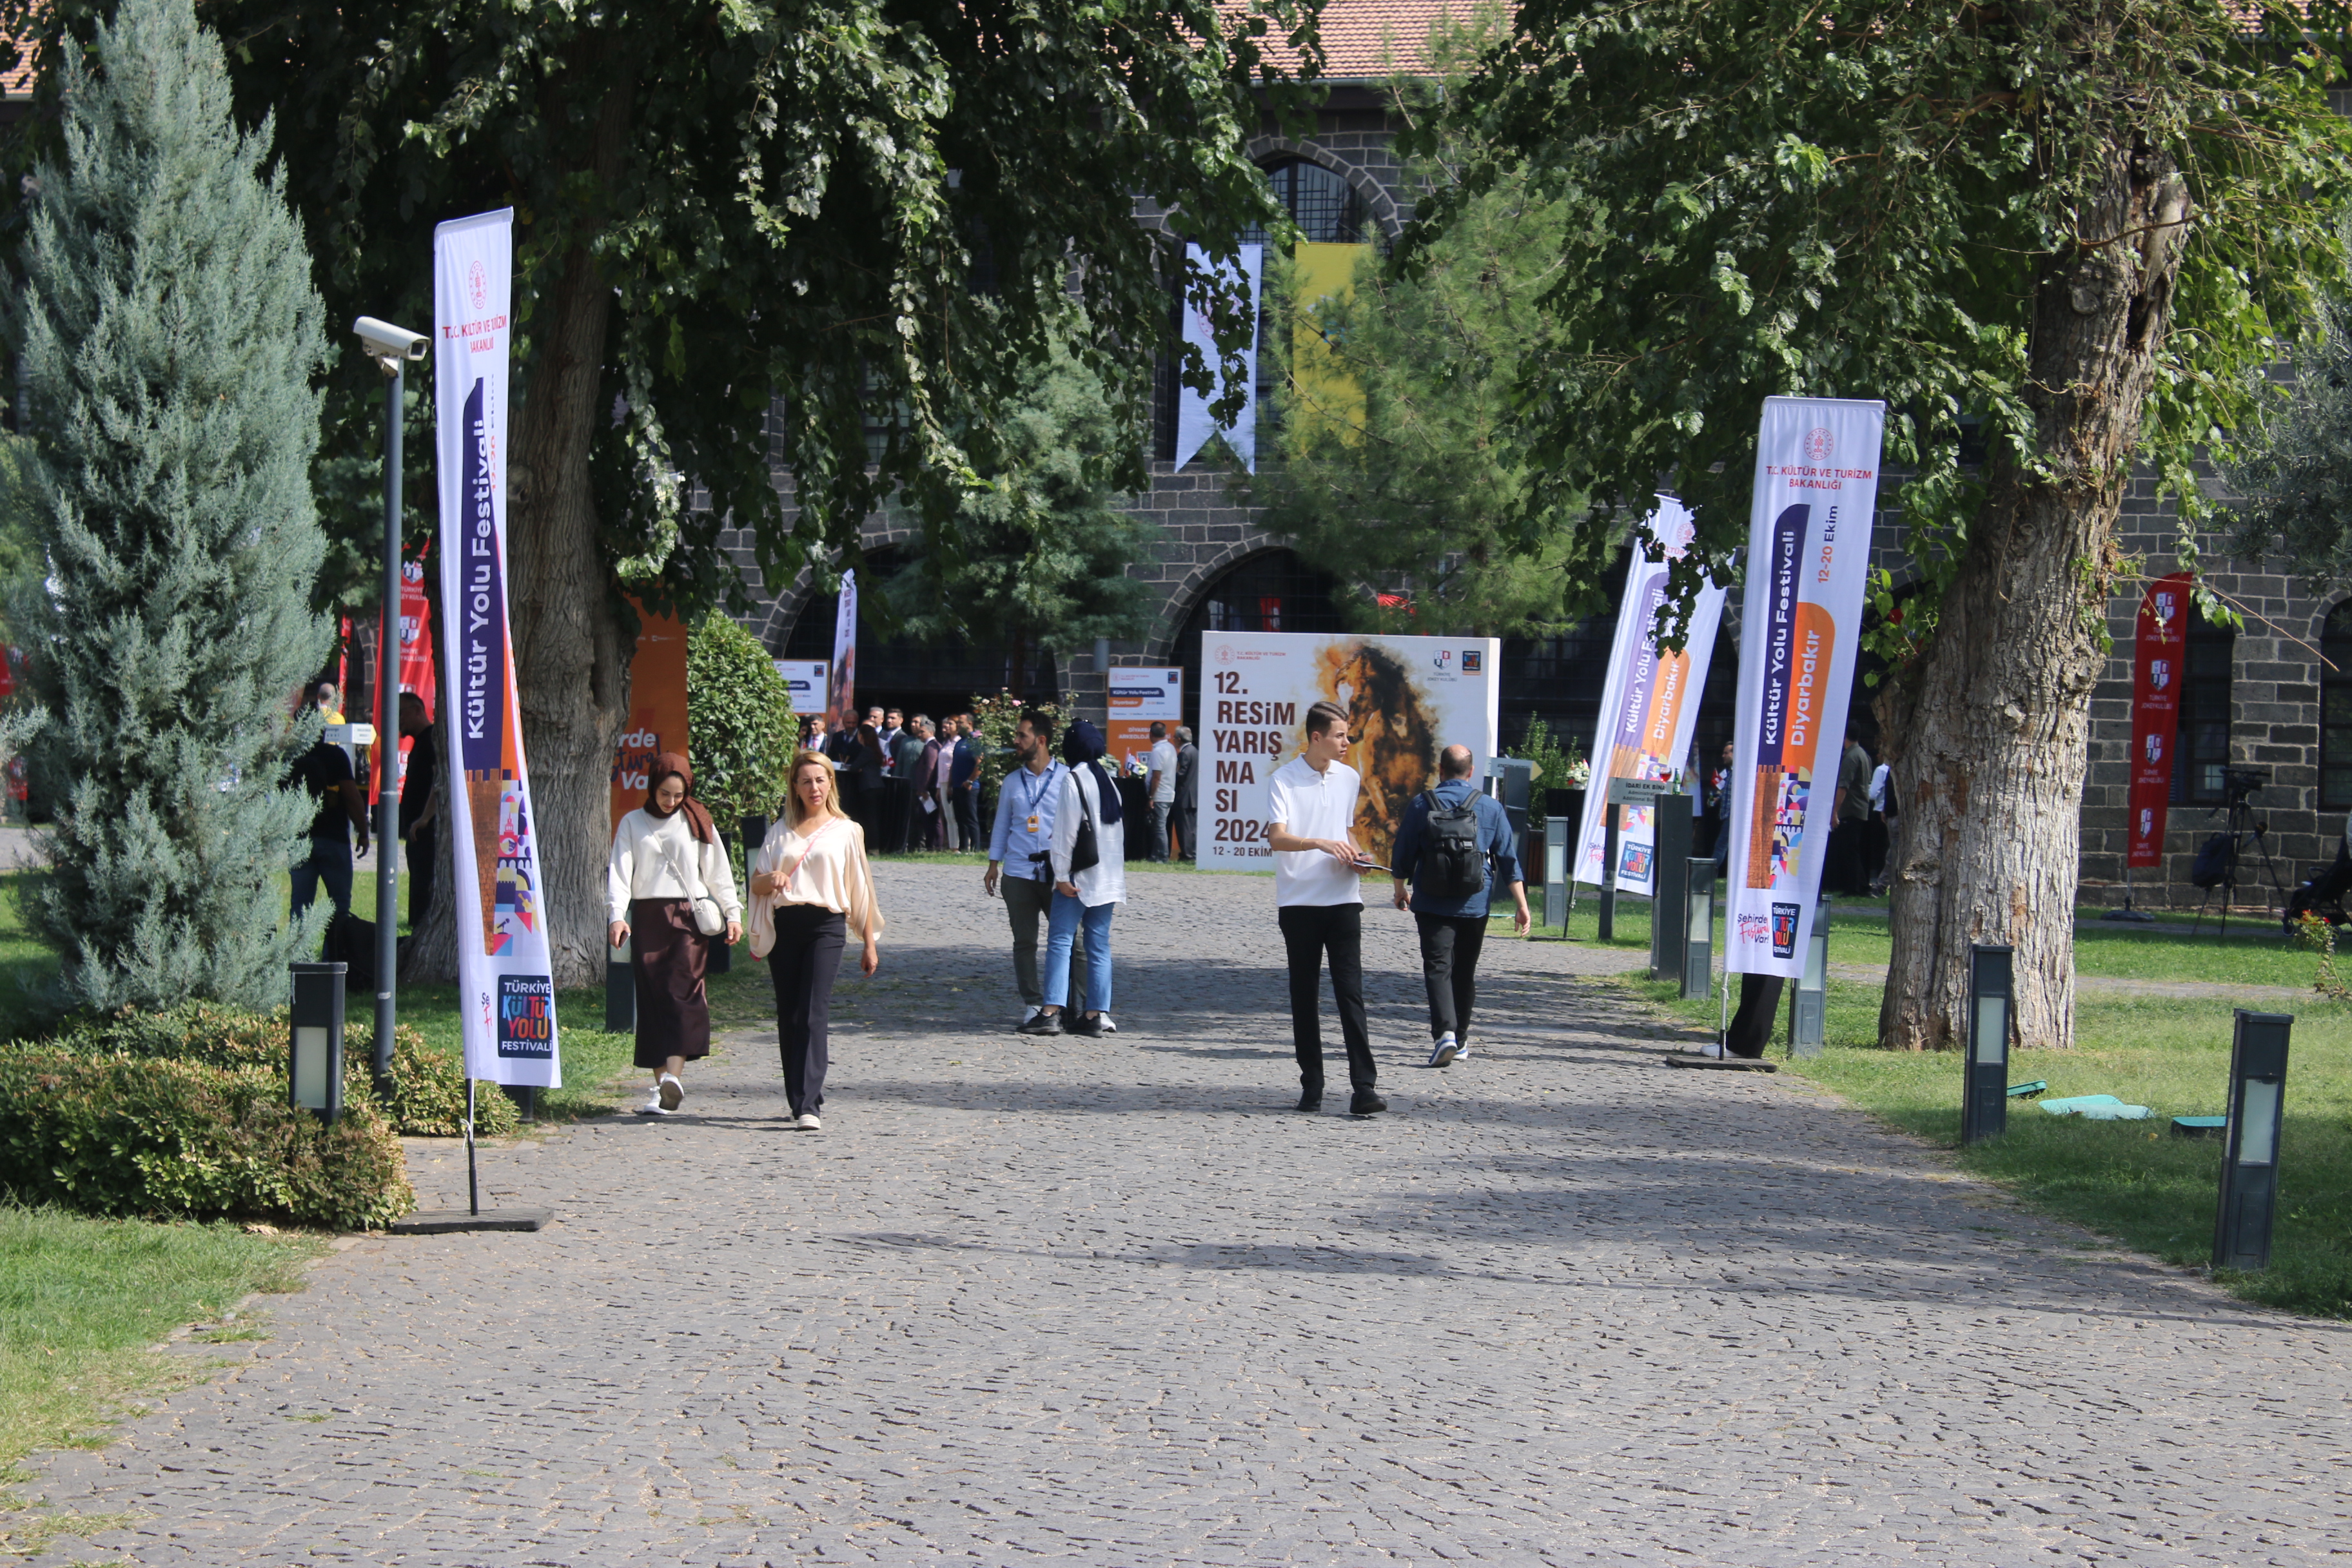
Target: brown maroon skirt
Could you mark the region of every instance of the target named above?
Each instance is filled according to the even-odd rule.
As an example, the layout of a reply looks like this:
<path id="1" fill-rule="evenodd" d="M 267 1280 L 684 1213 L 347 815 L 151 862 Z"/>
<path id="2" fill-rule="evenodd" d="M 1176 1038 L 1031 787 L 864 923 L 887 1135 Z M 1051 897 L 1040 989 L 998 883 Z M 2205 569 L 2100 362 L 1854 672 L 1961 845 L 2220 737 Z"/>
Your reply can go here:
<path id="1" fill-rule="evenodd" d="M 631 947 L 636 1005 L 634 1065 L 641 1069 L 660 1070 L 673 1055 L 691 1061 L 706 1057 L 709 1050 L 709 1017 L 704 982 L 709 941 L 695 929 L 688 900 L 634 900 L 630 906 Z"/>

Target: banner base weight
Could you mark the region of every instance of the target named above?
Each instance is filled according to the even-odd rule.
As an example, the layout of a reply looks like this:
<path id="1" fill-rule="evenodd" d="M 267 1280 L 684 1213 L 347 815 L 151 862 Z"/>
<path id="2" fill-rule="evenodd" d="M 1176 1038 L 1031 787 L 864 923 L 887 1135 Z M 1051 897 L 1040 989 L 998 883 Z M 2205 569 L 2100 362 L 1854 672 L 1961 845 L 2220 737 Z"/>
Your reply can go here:
<path id="1" fill-rule="evenodd" d="M 554 1218 L 551 1209 L 520 1208 L 491 1211 L 476 1214 L 454 1210 L 420 1212 L 393 1223 L 388 1228 L 392 1235 L 425 1236 L 470 1232 L 534 1232 L 545 1228 Z"/>

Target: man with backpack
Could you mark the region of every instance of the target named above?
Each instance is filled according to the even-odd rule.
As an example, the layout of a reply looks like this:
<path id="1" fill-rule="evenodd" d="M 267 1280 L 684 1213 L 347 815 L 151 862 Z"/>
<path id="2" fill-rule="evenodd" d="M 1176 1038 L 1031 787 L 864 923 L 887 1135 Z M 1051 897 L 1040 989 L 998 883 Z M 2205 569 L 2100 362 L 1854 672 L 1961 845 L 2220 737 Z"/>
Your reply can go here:
<path id="1" fill-rule="evenodd" d="M 1434 1044 L 1427 1067 L 1442 1068 L 1468 1055 L 1475 968 L 1483 946 L 1494 889 L 1506 885 L 1516 903 L 1515 930 L 1524 937 L 1532 923 L 1524 881 L 1507 813 L 1497 801 L 1475 792 L 1471 778 L 1475 760 L 1468 747 L 1453 744 L 1440 755 L 1440 784 L 1410 803 L 1395 840 L 1391 866 L 1394 907 L 1412 910 L 1418 928 Z"/>

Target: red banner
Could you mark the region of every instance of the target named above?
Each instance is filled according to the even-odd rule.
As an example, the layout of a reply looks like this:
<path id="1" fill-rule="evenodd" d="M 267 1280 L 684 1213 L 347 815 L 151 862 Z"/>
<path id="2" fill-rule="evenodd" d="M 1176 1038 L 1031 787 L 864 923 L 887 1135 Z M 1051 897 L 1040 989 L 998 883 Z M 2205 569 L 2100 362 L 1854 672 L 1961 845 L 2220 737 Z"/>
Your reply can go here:
<path id="1" fill-rule="evenodd" d="M 429 604 L 425 587 L 425 555 L 429 553 L 429 543 L 415 560 L 403 560 L 398 628 L 398 690 L 417 694 L 424 702 L 428 722 L 437 714 L 437 677 Z M 369 775 L 371 805 L 379 797 L 381 740 L 370 749 Z M 415 742 L 414 737 L 401 737 L 399 742 L 404 795 L 409 758 Z M 372 709 L 358 721 L 374 723 L 380 715 Z"/>
<path id="2" fill-rule="evenodd" d="M 2179 725 L 2179 689 L 2184 674 L 2186 616 L 2190 601 L 2190 575 L 2178 573 L 2154 581 L 2147 591 L 2137 621 L 2126 866 L 2135 868 L 2158 868 L 2162 860 Z"/>
<path id="3" fill-rule="evenodd" d="M 622 816 L 646 804 L 651 763 L 664 751 L 688 755 L 687 682 L 688 629 L 675 616 L 656 616 L 636 604 L 641 626 L 631 665 L 631 719 L 617 745 L 611 778 L 610 816 L 616 828 Z"/>

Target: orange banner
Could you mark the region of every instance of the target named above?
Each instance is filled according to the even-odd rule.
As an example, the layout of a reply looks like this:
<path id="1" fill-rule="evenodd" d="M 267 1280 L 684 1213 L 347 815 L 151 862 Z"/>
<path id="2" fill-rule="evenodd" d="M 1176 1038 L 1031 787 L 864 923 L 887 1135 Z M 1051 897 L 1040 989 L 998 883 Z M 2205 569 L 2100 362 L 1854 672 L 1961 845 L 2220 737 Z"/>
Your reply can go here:
<path id="1" fill-rule="evenodd" d="M 631 665 L 631 720 L 620 739 L 612 772 L 611 819 L 615 827 L 626 813 L 644 805 L 652 761 L 662 751 L 688 754 L 687 679 L 688 635 L 686 626 L 673 616 L 654 616 L 637 605 L 641 626 Z"/>

